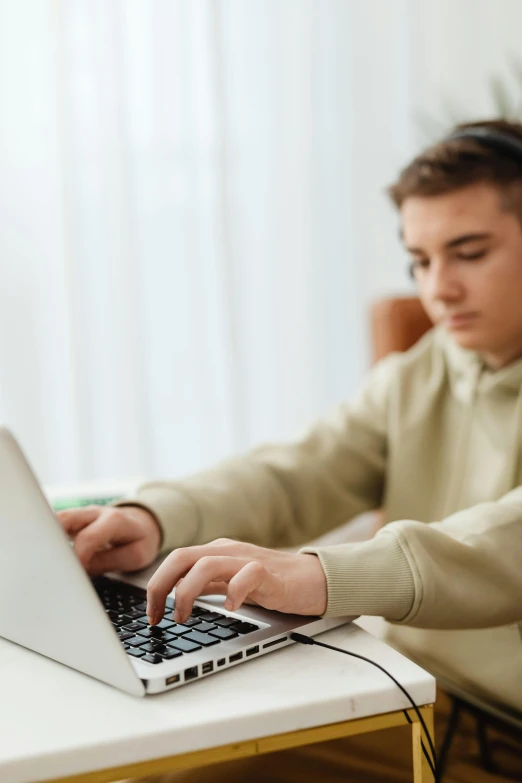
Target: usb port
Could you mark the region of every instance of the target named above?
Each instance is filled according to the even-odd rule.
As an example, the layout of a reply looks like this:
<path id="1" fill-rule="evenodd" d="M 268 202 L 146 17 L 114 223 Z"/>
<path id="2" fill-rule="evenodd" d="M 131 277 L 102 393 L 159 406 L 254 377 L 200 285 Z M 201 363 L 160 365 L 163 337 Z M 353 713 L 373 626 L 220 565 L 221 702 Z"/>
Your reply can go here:
<path id="1" fill-rule="evenodd" d="M 246 651 L 246 657 L 253 655 L 259 652 L 259 646 L 257 645 L 251 648 Z"/>
<path id="2" fill-rule="evenodd" d="M 212 662 L 208 662 L 202 665 L 202 674 L 207 674 L 213 671 L 213 664 Z"/>
<path id="3" fill-rule="evenodd" d="M 198 674 L 198 668 L 199 667 L 195 666 L 189 668 L 185 670 L 185 681 L 191 680 L 197 678 Z"/>
<path id="4" fill-rule="evenodd" d="M 166 685 L 168 685 L 176 683 L 180 681 L 180 676 L 181 675 L 177 674 L 166 678 Z"/>
<path id="5" fill-rule="evenodd" d="M 241 660 L 243 656 L 243 653 L 241 652 L 236 653 L 236 654 L 229 656 L 229 662 L 232 663 Z"/>
<path id="6" fill-rule="evenodd" d="M 226 662 L 226 659 L 224 658 L 220 659 L 218 659 L 217 664 L 218 667 L 224 666 Z"/>

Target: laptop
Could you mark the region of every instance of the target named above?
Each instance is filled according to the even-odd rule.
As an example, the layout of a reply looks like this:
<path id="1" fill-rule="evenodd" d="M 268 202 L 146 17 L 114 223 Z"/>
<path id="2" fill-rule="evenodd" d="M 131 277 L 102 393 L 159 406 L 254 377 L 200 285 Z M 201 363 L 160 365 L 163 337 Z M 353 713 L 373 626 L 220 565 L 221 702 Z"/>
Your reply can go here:
<path id="1" fill-rule="evenodd" d="M 163 692 L 206 677 L 292 644 L 291 631 L 314 635 L 351 621 L 354 617 L 326 618 L 291 615 L 246 605 L 235 612 L 225 611 L 223 596 L 208 596 L 196 601 L 190 619 L 182 625 L 173 622 L 174 593 L 168 597 L 165 616 L 159 626 L 148 627 L 146 613 L 146 590 L 139 576 L 108 575 L 91 579 L 80 563 L 68 538 L 48 502 L 18 443 L 8 429 L 0 427 L 0 590 L 2 597 L 0 612 L 0 635 L 4 638 L 136 696 Z"/>

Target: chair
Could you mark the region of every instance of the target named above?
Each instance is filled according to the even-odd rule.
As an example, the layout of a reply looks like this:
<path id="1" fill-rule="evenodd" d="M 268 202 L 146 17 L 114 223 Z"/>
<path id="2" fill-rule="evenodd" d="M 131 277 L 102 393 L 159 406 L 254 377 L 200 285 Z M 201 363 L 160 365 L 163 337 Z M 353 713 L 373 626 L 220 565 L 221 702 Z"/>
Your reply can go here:
<path id="1" fill-rule="evenodd" d="M 392 351 L 407 351 L 433 326 L 417 297 L 399 297 L 376 300 L 371 309 L 371 332 L 373 361 L 377 362 Z"/>
<path id="2" fill-rule="evenodd" d="M 487 732 L 490 727 L 500 731 L 507 736 L 516 736 L 517 740 L 522 740 L 522 714 L 485 701 L 456 688 L 452 683 L 438 681 L 452 700 L 452 711 L 440 749 L 438 763 L 438 781 L 441 781 L 451 746 L 461 715 L 468 712 L 475 720 L 481 767 L 486 771 L 494 773 L 500 772 L 493 759 Z M 405 351 L 412 347 L 432 325 L 417 297 L 403 297 L 382 299 L 375 302 L 371 310 L 371 332 L 373 355 L 373 360 L 378 361 L 392 351 Z"/>

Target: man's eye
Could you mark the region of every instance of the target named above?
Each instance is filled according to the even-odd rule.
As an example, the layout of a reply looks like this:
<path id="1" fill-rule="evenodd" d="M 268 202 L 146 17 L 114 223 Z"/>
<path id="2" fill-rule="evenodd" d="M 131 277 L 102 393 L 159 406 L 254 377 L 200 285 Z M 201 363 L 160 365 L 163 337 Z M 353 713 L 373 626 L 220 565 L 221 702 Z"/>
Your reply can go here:
<path id="1" fill-rule="evenodd" d="M 409 268 L 410 275 L 413 279 L 417 275 L 422 271 L 429 269 L 429 259 L 413 259 L 410 261 Z"/>
<path id="2" fill-rule="evenodd" d="M 486 255 L 486 250 L 481 249 L 481 250 L 470 253 L 461 253 L 457 256 L 463 260 L 474 260 L 482 258 Z"/>

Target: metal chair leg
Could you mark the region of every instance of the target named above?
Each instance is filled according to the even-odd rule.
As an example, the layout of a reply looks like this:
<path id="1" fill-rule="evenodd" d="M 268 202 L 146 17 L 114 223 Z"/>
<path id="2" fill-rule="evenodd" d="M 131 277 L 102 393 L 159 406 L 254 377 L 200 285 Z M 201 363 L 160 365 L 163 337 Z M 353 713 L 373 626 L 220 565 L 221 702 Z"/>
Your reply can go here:
<path id="1" fill-rule="evenodd" d="M 478 716 L 476 716 L 477 739 L 479 744 L 480 758 L 481 765 L 485 771 L 492 773 L 498 773 L 500 772 L 499 768 L 492 758 L 490 746 L 487 734 L 487 728 L 485 722 Z"/>

